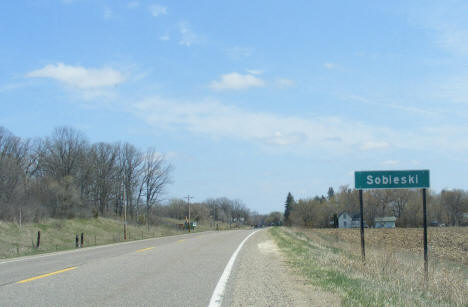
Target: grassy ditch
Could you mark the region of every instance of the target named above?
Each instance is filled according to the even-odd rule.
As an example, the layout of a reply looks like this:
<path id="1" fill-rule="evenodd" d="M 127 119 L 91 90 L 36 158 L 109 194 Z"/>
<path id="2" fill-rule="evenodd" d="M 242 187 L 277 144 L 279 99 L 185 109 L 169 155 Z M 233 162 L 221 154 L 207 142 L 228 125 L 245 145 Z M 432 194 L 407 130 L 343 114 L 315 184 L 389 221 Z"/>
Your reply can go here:
<path id="1" fill-rule="evenodd" d="M 286 228 L 271 228 L 270 230 L 278 245 L 286 256 L 289 263 L 294 270 L 305 277 L 310 283 L 334 294 L 340 297 L 343 306 L 468 306 L 468 280 L 465 274 L 467 267 L 461 262 L 456 265 L 450 261 L 446 263 L 439 261 L 430 265 L 429 280 L 426 284 L 423 277 L 423 263 L 419 254 L 390 248 L 372 247 L 366 248 L 366 264 L 362 263 L 360 256 L 360 246 L 339 240 L 334 236 L 325 236 L 318 231 Z"/>
<path id="2" fill-rule="evenodd" d="M 119 220 L 108 218 L 91 218 L 89 219 L 49 219 L 40 223 L 35 223 L 25 224 L 21 227 L 16 223 L 0 221 L 0 258 L 6 258 L 31 255 L 70 249 L 75 249 L 75 236 L 84 233 L 84 247 L 115 243 L 123 241 L 123 223 Z M 127 230 L 127 240 L 137 240 L 185 233 L 187 231 L 178 229 L 176 225 L 185 222 L 168 218 L 161 221 L 160 225 L 147 227 L 146 225 L 139 226 L 129 224 Z M 215 230 L 214 226 L 209 223 L 199 223 L 194 232 L 211 230 Z M 37 235 L 38 230 L 41 232 L 40 246 L 36 249 Z M 219 230 L 229 229 L 229 226 L 219 223 Z"/>

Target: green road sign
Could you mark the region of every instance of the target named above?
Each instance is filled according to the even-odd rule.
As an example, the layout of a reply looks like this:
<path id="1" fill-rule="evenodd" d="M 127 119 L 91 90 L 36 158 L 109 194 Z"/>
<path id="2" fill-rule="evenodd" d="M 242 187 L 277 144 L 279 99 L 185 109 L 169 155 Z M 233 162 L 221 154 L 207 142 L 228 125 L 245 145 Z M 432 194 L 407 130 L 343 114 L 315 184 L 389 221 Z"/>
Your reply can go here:
<path id="1" fill-rule="evenodd" d="M 430 186 L 429 170 L 400 170 L 396 171 L 355 171 L 355 189 L 387 189 L 410 188 L 429 188 Z"/>

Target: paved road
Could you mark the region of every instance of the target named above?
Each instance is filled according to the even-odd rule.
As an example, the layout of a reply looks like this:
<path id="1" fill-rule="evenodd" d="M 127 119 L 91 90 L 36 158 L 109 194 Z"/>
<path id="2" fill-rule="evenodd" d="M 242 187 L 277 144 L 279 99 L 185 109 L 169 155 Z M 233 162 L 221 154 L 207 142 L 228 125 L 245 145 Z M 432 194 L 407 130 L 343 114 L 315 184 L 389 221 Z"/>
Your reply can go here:
<path id="1" fill-rule="evenodd" d="M 36 256 L 0 261 L 0 306 L 188 306 L 208 306 L 214 289 L 230 258 L 239 245 L 254 230 L 238 230 L 231 231 L 200 233 L 152 239 Z"/>

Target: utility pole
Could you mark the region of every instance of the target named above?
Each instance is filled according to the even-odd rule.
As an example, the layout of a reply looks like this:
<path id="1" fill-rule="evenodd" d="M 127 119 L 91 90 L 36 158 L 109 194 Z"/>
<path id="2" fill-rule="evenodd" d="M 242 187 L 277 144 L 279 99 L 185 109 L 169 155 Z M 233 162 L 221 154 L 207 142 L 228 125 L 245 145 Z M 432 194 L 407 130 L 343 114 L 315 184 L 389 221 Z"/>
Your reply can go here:
<path id="1" fill-rule="evenodd" d="M 190 203 L 190 199 L 194 198 L 195 197 L 189 195 L 185 197 L 187 199 L 188 205 L 188 232 L 191 232 L 191 226 L 190 222 L 191 216 Z"/>
<path id="2" fill-rule="evenodd" d="M 126 194 L 125 183 L 123 186 L 124 209 L 124 240 L 128 239 L 127 238 L 127 217 L 126 219 L 127 203 Z"/>

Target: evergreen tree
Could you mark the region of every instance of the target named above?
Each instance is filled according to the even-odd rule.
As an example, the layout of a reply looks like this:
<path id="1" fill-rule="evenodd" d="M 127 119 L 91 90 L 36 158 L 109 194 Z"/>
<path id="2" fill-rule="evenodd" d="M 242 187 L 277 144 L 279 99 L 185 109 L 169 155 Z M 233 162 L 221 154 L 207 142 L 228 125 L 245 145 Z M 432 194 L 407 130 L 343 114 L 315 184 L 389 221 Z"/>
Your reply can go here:
<path id="1" fill-rule="evenodd" d="M 290 225 L 290 223 L 289 218 L 292 207 L 295 201 L 291 193 L 289 192 L 287 196 L 286 202 L 285 204 L 284 221 L 285 225 Z"/>
<path id="2" fill-rule="evenodd" d="M 327 194 L 328 200 L 331 200 L 334 196 L 335 192 L 334 194 L 334 190 L 333 187 L 329 187 Z"/>
<path id="3" fill-rule="evenodd" d="M 333 220 L 334 228 L 338 228 L 339 224 L 338 219 L 338 217 L 336 213 L 333 215 Z"/>

